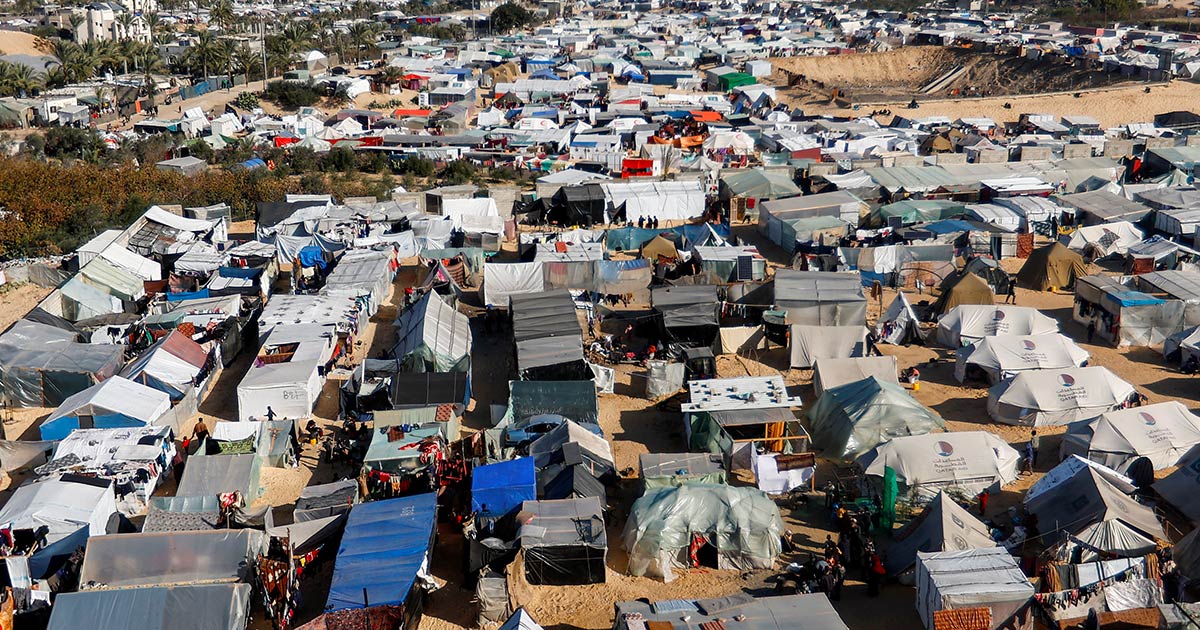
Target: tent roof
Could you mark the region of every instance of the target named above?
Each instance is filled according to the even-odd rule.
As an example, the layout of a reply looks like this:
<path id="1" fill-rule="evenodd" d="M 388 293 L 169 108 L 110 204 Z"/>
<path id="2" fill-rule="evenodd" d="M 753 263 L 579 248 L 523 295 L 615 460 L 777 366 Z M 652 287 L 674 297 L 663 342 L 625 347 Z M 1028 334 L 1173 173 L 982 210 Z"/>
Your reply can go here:
<path id="1" fill-rule="evenodd" d="M 922 405 L 897 384 L 871 377 L 827 390 L 807 413 L 811 425 L 813 442 L 833 457 L 852 459 L 895 437 L 924 434 L 943 429 L 946 425 L 942 418 Z"/>
<path id="2" fill-rule="evenodd" d="M 183 497 L 214 495 L 236 491 L 240 492 L 251 501 L 259 495 L 259 471 L 261 464 L 257 455 L 253 454 L 233 455 L 192 456 L 188 459 L 184 474 L 176 492 L 176 496 Z"/>
<path id="3" fill-rule="evenodd" d="M 1026 509 L 1037 516 L 1040 531 L 1053 535 L 1060 533 L 1065 536 L 1078 533 L 1097 522 L 1118 519 L 1145 534 L 1166 541 L 1167 537 L 1153 510 L 1141 504 L 1108 481 L 1097 469 L 1087 466 L 1078 470 L 1069 479 L 1046 491 L 1025 500 Z"/>
<path id="4" fill-rule="evenodd" d="M 1061 333 L 1055 332 L 1051 334 L 990 336 L 980 339 L 975 345 L 959 347 L 957 351 L 959 365 L 975 365 L 987 371 L 996 381 L 1015 372 L 1029 370 L 1056 370 L 1076 367 L 1086 363 L 1090 354 Z M 962 380 L 962 371 L 957 374 Z"/>
<path id="5" fill-rule="evenodd" d="M 984 279 L 974 273 L 966 272 L 959 272 L 954 276 L 948 277 L 939 288 L 940 294 L 933 308 L 938 313 L 946 313 L 955 307 L 964 304 L 994 305 L 994 295 L 991 288 Z"/>
<path id="6" fill-rule="evenodd" d="M 776 171 L 768 171 L 757 168 L 752 169 L 734 169 L 723 172 L 720 180 L 731 196 L 749 197 L 758 199 L 788 197 L 801 195 L 803 191 L 797 186 L 786 172 Z"/>
<path id="7" fill-rule="evenodd" d="M 509 409 L 513 420 L 518 422 L 532 416 L 549 413 L 562 415 L 577 422 L 597 424 L 599 419 L 596 389 L 592 381 L 523 381 L 514 381 L 510 384 Z"/>
<path id="8" fill-rule="evenodd" d="M 0 510 L 0 523 L 13 529 L 36 529 L 44 524 L 50 527 L 49 541 L 53 542 L 81 528 L 87 528 L 99 516 L 106 522 L 109 515 L 97 515 L 96 511 L 112 494 L 111 481 L 90 479 L 85 482 L 69 475 L 58 478 L 50 478 L 17 488 L 13 494 Z"/>
<path id="9" fill-rule="evenodd" d="M 741 593 L 725 597 L 705 600 L 689 599 L 651 603 L 645 600 L 616 602 L 616 618 L 621 619 L 625 614 L 636 613 L 648 622 L 677 623 L 682 612 L 686 610 L 689 626 L 706 627 L 709 623 L 718 622 L 727 630 L 847 630 L 847 627 L 827 597 L 820 593 L 787 595 L 756 598 Z M 687 609 L 667 605 L 676 603 L 687 604 Z"/>
<path id="10" fill-rule="evenodd" d="M 425 567 L 436 522 L 436 494 L 427 494 L 356 504 L 351 510 L 334 565 L 334 572 L 326 606 L 329 611 L 391 605 L 398 606 L 405 604 L 420 571 Z"/>
<path id="11" fill-rule="evenodd" d="M 659 234 L 641 244 L 639 248 L 639 253 L 641 257 L 646 259 L 657 260 L 658 258 L 675 259 L 679 258 L 679 252 L 675 242 L 661 234 Z"/>
<path id="12" fill-rule="evenodd" d="M 974 602 L 981 602 L 981 596 L 990 596 L 985 601 L 1006 601 L 1033 596 L 1035 589 L 1021 570 L 1016 559 L 1002 547 L 933 552 L 918 552 L 917 561 L 935 585 L 936 591 L 941 597 L 965 597 Z"/>
<path id="13" fill-rule="evenodd" d="M 847 384 L 857 382 L 869 377 L 874 377 L 883 381 L 898 382 L 897 358 L 890 356 L 874 356 L 869 357 L 835 358 L 821 358 L 816 361 L 813 379 L 814 383 L 819 383 L 818 395 L 824 391 Z"/>
<path id="14" fill-rule="evenodd" d="M 250 567 L 260 553 L 265 552 L 267 541 L 263 532 L 251 529 L 116 534 L 90 538 L 80 574 L 80 584 L 94 583 L 116 588 L 180 585 L 248 581 L 252 575 Z M 180 549 L 187 549 L 193 561 L 181 563 L 178 554 Z"/>
<path id="15" fill-rule="evenodd" d="M 1178 467 L 1172 473 L 1154 484 L 1154 490 L 1189 519 L 1195 522 L 1200 522 L 1200 492 L 1196 491 L 1200 484 L 1200 444 L 1191 448 L 1177 463 Z"/>
<path id="16" fill-rule="evenodd" d="M 471 501 L 472 509 L 479 512 L 484 516 L 502 516 L 520 507 L 523 502 L 537 497 L 537 477 L 533 457 L 524 457 L 516 459 L 477 467 L 472 471 Z"/>
<path id="17" fill-rule="evenodd" d="M 547 292 L 510 296 L 510 309 L 513 319 L 513 332 L 517 348 L 518 369 L 523 372 L 528 369 L 583 361 L 582 334 L 575 312 L 574 303 L 566 289 Z"/>
<path id="18" fill-rule="evenodd" d="M 469 318 L 444 302 L 435 292 L 429 291 L 423 298 L 400 313 L 395 322 L 398 341 L 392 353 L 400 360 L 424 346 L 428 348 L 437 355 L 446 357 L 451 361 L 456 361 L 470 353 L 472 342 Z"/>
<path id="19" fill-rule="evenodd" d="M 1077 428 L 1073 427 L 1072 433 L 1084 432 L 1083 437 L 1087 439 L 1089 451 L 1095 451 L 1153 457 L 1165 451 L 1183 452 L 1200 442 L 1200 419 L 1179 401 L 1168 401 L 1151 405 L 1107 412 L 1098 418 Z M 1156 461 L 1156 469 L 1175 465 L 1173 461 L 1160 467 Z"/>
<path id="20" fill-rule="evenodd" d="M 885 566 L 889 574 L 895 575 L 909 569 L 916 561 L 918 552 L 955 551 L 978 548 L 996 547 L 987 527 L 972 514 L 953 500 L 946 492 L 939 492 L 938 496 L 924 510 L 921 514 L 894 535 L 896 541 L 887 550 Z"/>
<path id="21" fill-rule="evenodd" d="M 949 311 L 938 321 L 938 333 L 939 341 L 952 348 L 993 336 L 1058 334 L 1059 323 L 1036 308 L 1012 305 L 960 304 Z"/>
<path id="22" fill-rule="evenodd" d="M 42 424 L 48 423 L 65 416 L 72 416 L 81 411 L 93 416 L 109 415 L 105 412 L 117 413 L 148 424 L 152 423 L 169 410 L 171 405 L 169 396 L 165 393 L 118 376 L 114 376 L 71 396 L 50 415 Z"/>
<path id="23" fill-rule="evenodd" d="M 173 587 L 159 586 L 140 588 L 84 591 L 60 594 L 55 600 L 48 626 L 49 630 L 74 630 L 78 628 L 87 628 L 95 630 L 125 630 L 131 628 L 142 630 L 169 630 L 179 627 L 180 619 L 187 619 L 189 625 L 216 630 L 242 630 L 246 628 L 252 587 L 248 584 L 206 584 Z"/>
<path id="24" fill-rule="evenodd" d="M 1101 409 L 1097 414 L 1121 405 L 1135 389 L 1103 366 L 1077 367 L 1049 370 L 1028 370 L 1020 372 L 1013 378 L 999 382 L 989 390 L 989 408 L 995 407 L 998 411 L 1001 406 L 1020 410 L 1025 413 Z M 1019 422 L 1022 418 L 1009 418 L 993 415 L 999 422 Z"/>
<path id="25" fill-rule="evenodd" d="M 929 484 L 934 486 L 964 484 L 974 481 L 997 482 L 1002 485 L 1016 480 L 1020 455 L 1016 450 L 994 434 L 984 431 L 964 431 L 899 437 L 893 438 L 861 456 L 857 460 L 867 475 L 884 477 L 886 467 L 895 470 L 898 480 L 910 486 Z"/>
<path id="26" fill-rule="evenodd" d="M 576 547 L 583 546 L 601 549 L 608 548 L 602 505 L 597 497 L 538 501 L 525 501 L 521 508 L 522 518 L 527 515 L 532 517 L 522 525 L 518 533 L 522 548 L 554 547 Z"/>
<path id="27" fill-rule="evenodd" d="M 397 373 L 392 376 L 391 402 L 395 406 L 435 406 L 441 404 L 464 404 L 469 390 L 470 373 L 464 372 L 451 372 L 447 373 Z"/>
<path id="28" fill-rule="evenodd" d="M 663 287 L 651 289 L 651 306 L 663 314 L 664 323 L 667 327 L 718 326 L 717 305 L 718 299 L 717 288 L 712 285 L 691 285 L 687 286 Z"/>
<path id="29" fill-rule="evenodd" d="M 1034 250 L 1030 255 L 1017 274 L 1017 280 L 1025 287 L 1040 291 L 1044 291 L 1052 287 L 1066 288 L 1072 285 L 1076 279 L 1087 275 L 1087 269 L 1081 255 L 1071 250 L 1060 242 L 1056 242 Z"/>

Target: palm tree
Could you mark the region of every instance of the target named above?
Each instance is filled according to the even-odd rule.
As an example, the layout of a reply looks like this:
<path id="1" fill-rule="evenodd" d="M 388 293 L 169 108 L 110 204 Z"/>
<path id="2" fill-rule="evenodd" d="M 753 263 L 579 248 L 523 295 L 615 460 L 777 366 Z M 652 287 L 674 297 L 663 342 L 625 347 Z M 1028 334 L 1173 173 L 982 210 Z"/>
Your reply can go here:
<path id="1" fill-rule="evenodd" d="M 82 14 L 78 13 L 73 13 L 67 18 L 71 29 L 73 41 L 78 41 L 80 37 L 79 30 L 86 20 Z"/>
<path id="2" fill-rule="evenodd" d="M 372 48 L 379 42 L 377 38 L 378 34 L 374 25 L 368 22 L 355 22 L 350 26 L 348 35 L 351 42 L 355 49 L 355 62 L 361 61 L 362 50 Z"/>
<path id="3" fill-rule="evenodd" d="M 250 82 L 250 76 L 254 69 L 261 66 L 260 54 L 250 49 L 247 44 L 242 44 L 233 50 L 230 59 L 233 68 L 237 71 L 247 75 L 247 82 Z"/>
<path id="4" fill-rule="evenodd" d="M 119 27 L 119 35 L 118 40 L 124 42 L 130 40 L 134 22 L 136 21 L 136 16 L 129 12 L 122 12 L 114 18 L 115 25 Z"/>
<path id="5" fill-rule="evenodd" d="M 199 34 L 195 42 L 190 46 L 185 54 L 191 65 L 200 64 L 205 80 L 209 76 L 208 69 L 210 65 L 219 65 L 222 51 L 220 41 L 211 33 L 206 31 Z"/>
<path id="6" fill-rule="evenodd" d="M 143 16 L 149 33 L 151 43 L 161 43 L 164 27 L 165 25 L 158 13 L 150 13 Z"/>
<path id="7" fill-rule="evenodd" d="M 40 89 L 44 84 L 40 75 L 27 65 L 0 61 L 0 94 L 7 96 L 24 96 L 36 89 Z"/>
<path id="8" fill-rule="evenodd" d="M 210 20 L 220 26 L 223 31 L 230 31 L 237 23 L 237 19 L 231 0 L 216 0 L 209 10 Z"/>
<path id="9" fill-rule="evenodd" d="M 284 34 L 270 37 L 267 41 L 267 54 L 268 66 L 283 71 L 290 70 L 300 53 L 300 43 Z"/>

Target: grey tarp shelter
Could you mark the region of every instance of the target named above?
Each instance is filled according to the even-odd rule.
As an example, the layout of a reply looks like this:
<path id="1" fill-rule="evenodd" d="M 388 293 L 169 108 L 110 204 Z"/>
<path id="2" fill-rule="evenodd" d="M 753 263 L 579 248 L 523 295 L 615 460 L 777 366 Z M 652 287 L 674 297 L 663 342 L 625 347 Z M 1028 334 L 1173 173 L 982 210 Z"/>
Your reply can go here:
<path id="1" fill-rule="evenodd" d="M 425 372 L 469 371 L 470 367 L 470 358 L 472 339 L 469 319 L 450 305 L 446 304 L 439 295 L 431 291 L 418 301 L 401 312 L 395 321 L 397 340 L 392 352 L 402 371 Z"/>
<path id="2" fill-rule="evenodd" d="M 523 555 L 526 579 L 530 584 L 569 585 L 604 583 L 606 576 L 606 557 L 608 545 L 601 503 L 597 497 L 543 501 L 525 501 L 517 518 L 523 522 L 518 534 Z"/>
<path id="3" fill-rule="evenodd" d="M 651 306 L 661 314 L 664 326 L 669 334 L 682 334 L 689 337 L 688 331 L 711 330 L 714 337 L 718 326 L 717 311 L 718 295 L 716 285 L 693 285 L 655 288 L 651 291 Z"/>
<path id="4" fill-rule="evenodd" d="M 677 623 L 682 613 L 688 615 L 688 627 L 711 627 L 707 625 L 716 622 L 727 630 L 848 630 L 826 595 L 820 593 L 754 598 L 742 592 L 724 597 L 700 600 L 675 600 L 686 605 L 686 614 L 676 608 L 642 600 L 617 602 L 614 630 L 631 630 L 634 626 L 625 619 L 638 619 L 647 622 Z"/>
<path id="5" fill-rule="evenodd" d="M 1091 530 L 1110 521 L 1119 521 L 1139 533 L 1152 549 L 1156 540 L 1168 540 L 1153 509 L 1140 503 L 1107 480 L 1100 471 L 1091 466 L 1084 466 L 1068 478 L 1030 498 L 1025 499 L 1026 510 L 1038 517 L 1038 528 L 1047 538 L 1047 544 L 1072 536 L 1085 539 Z M 1141 555 L 1147 550 L 1144 546 L 1131 549 L 1112 548 L 1099 550 L 1121 556 Z"/>
<path id="6" fill-rule="evenodd" d="M 644 453 L 639 456 L 639 463 L 643 492 L 660 487 L 677 486 L 687 483 L 726 484 L 726 474 L 721 457 L 706 453 Z"/>
<path id="7" fill-rule="evenodd" d="M 1136 223 L 1151 213 L 1152 209 L 1148 206 L 1103 189 L 1058 196 L 1057 202 L 1075 212 L 1077 224 L 1087 226 L 1100 224 L 1120 220 Z"/>
<path id="8" fill-rule="evenodd" d="M 854 357 L 862 357 L 865 353 L 867 328 L 859 325 L 841 326 L 811 326 L 792 324 L 789 342 L 790 368 L 811 368 L 821 359 L 842 359 Z"/>
<path id="9" fill-rule="evenodd" d="M 790 324 L 797 324 L 821 326 L 865 326 L 867 302 L 862 289 L 860 277 L 857 273 L 809 272 L 781 269 L 775 273 L 774 288 L 774 304 L 777 309 L 787 311 L 786 321 Z"/>
<path id="10" fill-rule="evenodd" d="M 122 366 L 125 347 L 118 345 L 103 345 L 60 343 L 30 345 L 9 343 L 7 334 L 0 337 L 0 399 L 14 407 L 57 407 L 70 397 L 118 373 Z"/>
<path id="11" fill-rule="evenodd" d="M 629 553 L 629 572 L 635 576 L 651 575 L 671 582 L 675 570 L 688 566 L 688 550 L 695 535 L 704 536 L 717 553 L 717 569 L 748 570 L 770 568 L 781 551 L 781 536 L 784 528 L 777 505 L 765 494 L 758 489 L 707 484 L 685 484 L 651 490 L 634 502 L 624 533 L 625 546 Z"/>
<path id="12" fill-rule="evenodd" d="M 158 586 L 142 588 L 99 590 L 59 594 L 53 605 L 48 630 L 77 630 L 84 627 L 93 630 L 174 630 L 181 627 L 181 621 L 186 620 L 186 626 L 211 630 L 243 630 L 247 627 L 252 587 L 248 584 L 200 584 L 181 586 Z"/>
<path id="13" fill-rule="evenodd" d="M 202 455 L 198 454 L 188 458 L 183 475 L 176 492 L 176 496 L 183 497 L 214 495 L 237 491 L 242 493 L 248 503 L 258 498 L 261 491 L 260 479 L 262 459 L 254 454 L 226 455 Z"/>
<path id="14" fill-rule="evenodd" d="M 1078 455 L 1120 471 L 1135 459 L 1142 457 L 1149 458 L 1156 471 L 1172 467 L 1192 448 L 1200 443 L 1200 418 L 1193 414 L 1180 401 L 1175 400 L 1151 405 L 1107 412 L 1095 420 L 1071 424 L 1061 443 L 1060 456 L 1065 459 L 1071 455 Z"/>
<path id="15" fill-rule="evenodd" d="M 251 529 L 117 534 L 89 538 L 83 565 L 80 570 L 80 584 L 102 584 L 110 588 L 122 588 L 247 581 L 253 576 L 252 567 L 259 554 L 266 551 L 266 536 L 262 531 Z M 181 561 L 180 552 L 187 549 L 187 562 Z"/>
<path id="16" fill-rule="evenodd" d="M 895 541 L 887 550 L 884 564 L 889 575 L 897 575 L 913 567 L 916 562 L 918 552 L 957 551 L 969 549 L 995 547 L 996 543 L 992 540 L 988 527 L 944 492 L 940 492 L 921 514 L 894 534 Z"/>
<path id="17" fill-rule="evenodd" d="M 824 451 L 827 456 L 839 459 L 853 459 L 892 438 L 929 433 L 944 430 L 945 422 L 941 417 L 922 405 L 898 384 L 872 377 L 827 390 L 807 412 L 813 443 Z"/>
<path id="18" fill-rule="evenodd" d="M 819 399 L 827 390 L 870 377 L 874 377 L 886 382 L 898 383 L 898 367 L 897 360 L 893 355 L 844 358 L 822 358 L 817 360 L 814 368 L 813 379 L 814 395 Z"/>
<path id="19" fill-rule="evenodd" d="M 583 369 L 582 333 L 575 312 L 574 303 L 566 289 L 536 293 L 511 296 L 509 308 L 512 318 L 518 371 L 524 379 L 537 380 L 563 378 L 582 378 L 585 373 L 590 377 L 590 371 Z"/>
<path id="20" fill-rule="evenodd" d="M 1200 445 L 1191 449 L 1179 460 L 1177 469 L 1169 475 L 1155 483 L 1153 488 L 1161 497 L 1177 509 L 1187 518 L 1194 523 L 1200 522 Z"/>
<path id="21" fill-rule="evenodd" d="M 1021 570 L 1016 559 L 1002 547 L 918 553 L 916 565 L 916 606 L 926 630 L 934 630 L 934 612 L 941 610 L 984 607 L 990 609 L 992 622 L 991 630 L 1030 630 L 1035 626 L 1032 606 L 1035 589 Z"/>

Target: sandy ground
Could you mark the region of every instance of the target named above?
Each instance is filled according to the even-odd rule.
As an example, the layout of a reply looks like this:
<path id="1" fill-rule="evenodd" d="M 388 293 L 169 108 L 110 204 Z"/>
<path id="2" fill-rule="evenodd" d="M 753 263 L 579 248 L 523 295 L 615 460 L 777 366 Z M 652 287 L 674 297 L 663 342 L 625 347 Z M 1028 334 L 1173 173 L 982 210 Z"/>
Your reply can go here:
<path id="1" fill-rule="evenodd" d="M 31 283 L 13 283 L 11 284 L 0 285 L 0 331 L 5 330 L 35 307 L 53 291 L 49 288 L 44 288 Z"/>
<path id="2" fill-rule="evenodd" d="M 0 54 L 12 55 L 17 54 L 39 56 L 48 55 L 45 50 L 48 43 L 43 39 L 28 33 L 9 30 L 0 30 Z"/>

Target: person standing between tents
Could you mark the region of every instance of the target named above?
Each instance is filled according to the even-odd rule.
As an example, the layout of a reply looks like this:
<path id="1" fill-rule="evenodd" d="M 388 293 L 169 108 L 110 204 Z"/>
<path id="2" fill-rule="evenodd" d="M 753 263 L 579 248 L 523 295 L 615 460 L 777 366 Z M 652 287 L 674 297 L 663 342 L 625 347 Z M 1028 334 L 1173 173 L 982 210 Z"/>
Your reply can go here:
<path id="1" fill-rule="evenodd" d="M 638 228 L 641 229 L 646 227 L 645 222 L 645 217 L 643 216 L 639 216 L 638 221 Z"/>
<path id="2" fill-rule="evenodd" d="M 919 278 L 915 279 L 915 287 L 919 295 L 923 295 L 925 287 L 924 281 Z"/>
<path id="3" fill-rule="evenodd" d="M 1091 344 L 1093 340 L 1096 328 L 1095 319 L 1090 319 L 1086 329 L 1087 337 L 1087 343 Z"/>
<path id="4" fill-rule="evenodd" d="M 868 569 L 866 580 L 867 584 L 867 593 L 868 597 L 877 597 L 880 593 L 882 581 L 886 571 L 882 563 L 880 556 L 875 551 L 870 554 L 867 570 Z"/>
<path id="5" fill-rule="evenodd" d="M 267 406 L 266 416 L 269 421 L 274 421 L 276 414 L 271 407 L 272 406 Z"/>
<path id="6" fill-rule="evenodd" d="M 1040 439 L 1035 428 L 1031 433 L 1031 437 L 1026 446 L 1027 465 L 1030 472 L 1032 473 L 1037 461 L 1037 457 L 1040 446 Z"/>
<path id="7" fill-rule="evenodd" d="M 209 429 L 204 421 L 202 417 L 201 417 L 194 426 L 193 435 L 195 440 L 198 441 L 207 439 L 210 435 Z"/>
<path id="8" fill-rule="evenodd" d="M 1006 304 L 1016 304 L 1016 297 L 1015 280 L 1010 276 L 1007 289 Z"/>

